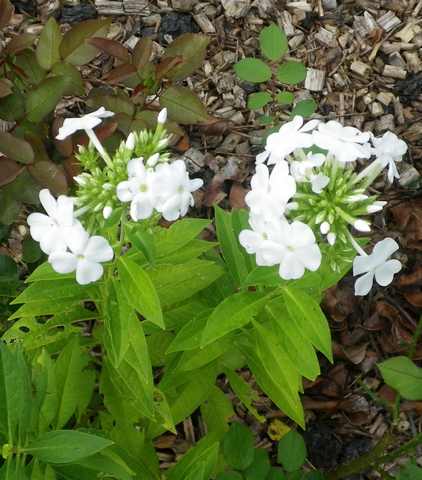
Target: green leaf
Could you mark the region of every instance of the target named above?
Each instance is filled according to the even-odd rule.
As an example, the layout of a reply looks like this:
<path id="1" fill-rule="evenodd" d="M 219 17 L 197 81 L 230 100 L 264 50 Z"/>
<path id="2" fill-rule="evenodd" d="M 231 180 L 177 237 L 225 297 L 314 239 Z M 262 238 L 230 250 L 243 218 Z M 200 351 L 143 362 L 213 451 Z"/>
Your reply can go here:
<path id="1" fill-rule="evenodd" d="M 308 339 L 319 351 L 325 355 L 328 360 L 332 361 L 331 334 L 328 322 L 318 303 L 310 296 L 297 288 L 287 287 L 283 287 L 283 295 L 287 309 L 291 317 L 294 318 L 300 328 Z"/>
<path id="2" fill-rule="evenodd" d="M 203 479 L 206 480 L 210 477 L 214 468 L 217 463 L 219 447 L 218 440 L 216 443 L 217 436 L 210 434 L 208 434 L 199 441 L 194 447 L 189 450 L 175 466 L 167 471 L 168 480 L 184 480 L 195 470 L 197 463 L 204 463 L 206 466 Z"/>
<path id="3" fill-rule="evenodd" d="M 206 288 L 220 277 L 223 273 L 222 267 L 213 262 L 204 260 L 194 259 L 187 263 L 174 265 L 166 264 L 161 264 L 152 269 L 148 270 L 149 276 L 157 291 L 163 310 L 167 308 L 191 297 L 196 293 Z"/>
<path id="4" fill-rule="evenodd" d="M 401 468 L 396 477 L 393 477 L 397 480 L 422 480 L 422 468 L 412 461 L 409 461 L 405 466 Z"/>
<path id="5" fill-rule="evenodd" d="M 140 266 L 128 258 L 120 257 L 118 267 L 121 280 L 123 285 L 123 289 L 127 297 L 127 301 L 140 313 L 147 319 L 161 328 L 165 328 L 159 296 L 150 275 Z"/>
<path id="6" fill-rule="evenodd" d="M 261 51 L 269 60 L 276 61 L 282 58 L 282 56 L 286 54 L 288 50 L 288 41 L 285 33 L 274 23 L 269 26 L 262 29 L 259 38 Z"/>
<path id="7" fill-rule="evenodd" d="M 275 97 L 277 102 L 281 105 L 289 105 L 293 103 L 295 98 L 293 93 L 292 92 L 284 91 L 283 92 L 279 92 Z"/>
<path id="8" fill-rule="evenodd" d="M 234 65 L 235 72 L 241 80 L 247 81 L 253 83 L 260 83 L 265 82 L 271 79 L 272 73 L 270 67 L 261 60 L 256 58 L 244 58 Z"/>
<path id="9" fill-rule="evenodd" d="M 2 342 L 0 342 L 0 438 L 3 436 L 11 445 L 22 445 L 26 440 L 25 435 L 31 428 L 30 422 L 31 408 L 31 382 L 29 370 L 22 352 L 19 348 L 8 347 Z"/>
<path id="10" fill-rule="evenodd" d="M 247 104 L 248 108 L 252 110 L 256 110 L 261 108 L 268 104 L 271 101 L 272 97 L 268 92 L 255 92 L 257 93 L 253 93 L 248 96 Z"/>
<path id="11" fill-rule="evenodd" d="M 297 115 L 304 117 L 308 117 L 312 115 L 316 111 L 317 107 L 317 105 L 314 99 L 307 99 L 298 102 L 293 109 L 291 113 L 292 118 L 293 117 Z"/>
<path id="12" fill-rule="evenodd" d="M 203 34 L 187 33 L 179 36 L 167 47 L 165 54 L 163 58 L 175 57 L 182 56 L 182 62 L 167 73 L 165 77 L 174 80 L 181 80 L 185 78 L 196 70 L 201 67 L 205 58 L 207 47 L 210 41 L 209 37 Z"/>
<path id="13" fill-rule="evenodd" d="M 17 56 L 15 60 L 15 64 L 21 69 L 22 69 L 26 76 L 26 83 L 33 85 L 37 85 L 44 79 L 46 75 L 46 71 L 39 65 L 35 55 L 32 50 L 27 49 L 21 52 Z"/>
<path id="14" fill-rule="evenodd" d="M 36 58 L 41 67 L 49 71 L 55 63 L 59 62 L 60 58 L 60 46 L 62 38 L 59 25 L 53 17 L 50 17 L 46 23 L 40 35 L 36 50 Z"/>
<path id="15" fill-rule="evenodd" d="M 224 457 L 228 465 L 238 470 L 244 470 L 250 466 L 254 459 L 254 441 L 252 433 L 245 425 L 236 422 L 231 425 L 229 430 L 225 435 L 223 439 L 222 446 Z"/>
<path id="16" fill-rule="evenodd" d="M 277 467 L 272 467 L 269 473 L 269 474 L 265 480 L 287 480 L 287 478 L 284 473 L 282 469 Z"/>
<path id="17" fill-rule="evenodd" d="M 244 472 L 245 480 L 261 480 L 266 478 L 270 470 L 269 454 L 266 450 L 262 449 L 255 449 L 254 459 L 252 463 Z"/>
<path id="18" fill-rule="evenodd" d="M 305 80 L 307 73 L 306 67 L 302 63 L 294 61 L 286 61 L 278 67 L 277 72 L 277 79 L 284 84 L 293 85 L 297 84 Z"/>
<path id="19" fill-rule="evenodd" d="M 45 433 L 30 443 L 25 452 L 29 453 L 43 462 L 53 464 L 63 464 L 76 462 L 86 458 L 99 452 L 112 445 L 113 442 L 105 438 L 90 434 L 73 430 L 58 430 Z"/>
<path id="20" fill-rule="evenodd" d="M 237 285 L 241 285 L 243 280 L 248 273 L 248 266 L 241 246 L 238 239 L 238 232 L 235 231 L 234 224 L 234 212 L 226 212 L 219 207 L 215 205 L 215 216 L 217 235 L 222 251 L 223 256 L 229 272 L 237 284 Z"/>
<path id="21" fill-rule="evenodd" d="M 161 95 L 159 101 L 162 108 L 167 108 L 169 116 L 171 119 L 183 125 L 206 123 L 211 119 L 198 96 L 186 87 L 178 86 L 169 86 Z"/>
<path id="22" fill-rule="evenodd" d="M 39 243 L 31 238 L 26 238 L 22 243 L 22 258 L 24 262 L 29 263 L 34 263 L 38 261 L 42 257 L 42 252 L 39 246 Z"/>
<path id="23" fill-rule="evenodd" d="M 104 37 L 111 23 L 112 19 L 108 18 L 109 19 L 100 19 L 88 20 L 75 24 L 64 36 L 60 46 L 60 53 L 62 58 L 68 63 L 75 65 L 84 65 L 94 59 L 98 53 L 98 49 L 88 43 L 86 40 L 93 37 Z"/>
<path id="24" fill-rule="evenodd" d="M 222 434 L 228 430 L 228 422 L 235 414 L 231 401 L 218 387 L 214 387 L 210 392 L 207 399 L 201 406 L 201 415 L 207 426 L 207 432 L 215 432 L 218 434 Z"/>
<path id="25" fill-rule="evenodd" d="M 9 133 L 5 132 L 0 132 L 0 150 L 3 154 L 9 158 L 17 161 L 17 162 L 25 164 L 32 163 L 34 159 L 34 153 L 32 148 L 30 144 L 24 140 L 17 137 Z"/>
<path id="26" fill-rule="evenodd" d="M 408 357 L 400 356 L 396 356 L 378 364 L 378 365 L 384 380 L 389 386 L 398 391 L 399 394 L 404 398 L 408 400 L 422 400 L 422 368 L 417 367 Z"/>
<path id="27" fill-rule="evenodd" d="M 74 336 L 61 352 L 56 362 L 55 374 L 57 383 L 58 399 L 58 410 L 55 422 L 56 428 L 62 428 L 76 412 L 87 397 L 90 398 L 93 392 L 95 379 L 94 372 L 86 369 L 90 359 L 87 353 L 82 350 L 77 336 Z"/>
<path id="28" fill-rule="evenodd" d="M 9 281 L 18 279 L 18 271 L 16 262 L 9 256 L 4 254 L 0 254 L 0 278 L 3 280 L 7 280 Z"/>
<path id="29" fill-rule="evenodd" d="M 120 92 L 117 94 L 105 94 L 98 91 L 91 91 L 89 96 L 87 99 L 87 103 L 90 107 L 95 109 L 99 108 L 103 106 L 108 110 L 113 112 L 117 114 L 122 113 L 132 117 L 135 112 L 135 106 L 128 96 Z"/>
<path id="30" fill-rule="evenodd" d="M 23 117 L 25 113 L 25 97 L 22 93 L 18 92 L 14 92 L 6 97 L 0 99 L 0 119 L 8 121 L 15 121 Z"/>
<path id="31" fill-rule="evenodd" d="M 64 95 L 67 96 L 73 95 L 78 96 L 82 96 L 85 92 L 84 83 L 81 74 L 77 68 L 71 64 L 64 62 L 60 62 L 62 63 L 57 63 L 53 66 L 51 71 L 53 75 L 61 77 L 64 79 L 65 83 Z"/>
<path id="32" fill-rule="evenodd" d="M 133 313 L 120 284 L 116 279 L 112 279 L 109 283 L 108 294 L 104 311 L 105 342 L 106 351 L 110 356 L 113 366 L 117 368 L 123 359 L 129 347 L 129 321 L 130 317 Z"/>
<path id="33" fill-rule="evenodd" d="M 319 362 L 316 354 L 311 342 L 307 339 L 302 330 L 302 326 L 297 322 L 295 317 L 290 315 L 286 307 L 282 297 L 277 297 L 267 304 L 266 309 L 273 321 L 274 329 L 273 331 L 279 340 L 281 345 L 293 364 L 295 365 L 299 373 L 310 380 L 315 380 L 320 373 Z"/>
<path id="34" fill-rule="evenodd" d="M 30 91 L 26 99 L 26 112 L 28 120 L 35 123 L 42 121 L 44 117 L 53 111 L 57 104 L 64 94 L 67 86 L 64 77 L 52 77 L 45 80 L 34 90 Z"/>
<path id="35" fill-rule="evenodd" d="M 238 472 L 234 471 L 229 471 L 231 472 L 226 472 L 219 474 L 216 480 L 241 480 L 243 479 L 242 475 Z"/>
<path id="36" fill-rule="evenodd" d="M 230 383 L 231 388 L 235 394 L 253 416 L 261 423 L 265 421 L 265 417 L 259 414 L 255 407 L 252 404 L 253 401 L 259 400 L 259 396 L 256 391 L 254 391 L 250 384 L 247 382 L 233 370 L 226 370 L 225 373 Z"/>
<path id="37" fill-rule="evenodd" d="M 282 349 L 278 347 L 272 332 L 255 322 L 255 343 L 243 345 L 249 366 L 255 375 L 258 384 L 277 406 L 298 424 L 304 427 L 304 417 L 303 408 L 297 391 L 301 388 L 299 376 L 296 369 Z"/>
<path id="38" fill-rule="evenodd" d="M 39 161 L 34 164 L 28 166 L 28 170 L 33 178 L 34 177 L 41 186 L 47 188 L 57 195 L 67 193 L 68 187 L 67 179 L 65 171 L 62 165 L 59 165 L 51 161 Z"/>
<path id="39" fill-rule="evenodd" d="M 209 317 L 205 328 L 202 335 L 201 348 L 215 341 L 233 331 L 241 328 L 248 324 L 259 312 L 265 305 L 268 300 L 268 293 L 248 291 L 233 294 L 227 298 L 216 307 Z"/>
<path id="40" fill-rule="evenodd" d="M 211 309 L 203 311 L 186 323 L 180 330 L 169 346 L 166 353 L 168 354 L 180 351 L 187 351 L 197 349 L 201 344 L 201 336 L 211 311 Z"/>
<path id="41" fill-rule="evenodd" d="M 286 471 L 291 472 L 298 470 L 304 464 L 307 455 L 305 443 L 302 436 L 294 430 L 290 430 L 279 442 L 277 448 L 277 461 L 283 466 Z"/>

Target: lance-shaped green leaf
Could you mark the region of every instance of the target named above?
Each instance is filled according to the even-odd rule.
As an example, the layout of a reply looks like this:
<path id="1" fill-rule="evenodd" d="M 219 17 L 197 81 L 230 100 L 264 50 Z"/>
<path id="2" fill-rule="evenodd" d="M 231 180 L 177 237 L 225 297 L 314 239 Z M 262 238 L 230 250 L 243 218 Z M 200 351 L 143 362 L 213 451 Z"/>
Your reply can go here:
<path id="1" fill-rule="evenodd" d="M 261 52 L 270 60 L 275 61 L 280 60 L 284 54 L 288 52 L 288 41 L 285 33 L 274 23 L 262 29 L 259 37 L 260 45 Z"/>
<path id="2" fill-rule="evenodd" d="M 83 95 L 85 91 L 82 77 L 79 71 L 76 67 L 71 64 L 64 62 L 60 62 L 55 64 L 52 68 L 52 73 L 57 76 L 61 76 L 65 81 L 66 87 L 65 85 L 64 95 L 68 96 L 71 95 Z"/>
<path id="3" fill-rule="evenodd" d="M 227 298 L 216 307 L 209 317 L 205 328 L 202 335 L 201 348 L 215 341 L 229 333 L 246 325 L 258 314 L 268 300 L 269 294 L 265 292 L 256 292 L 248 291 L 233 294 Z"/>
<path id="4" fill-rule="evenodd" d="M 55 107 L 66 91 L 67 85 L 66 80 L 60 76 L 48 78 L 41 82 L 38 87 L 29 93 L 26 100 L 26 114 L 29 121 L 36 123 L 42 121 L 46 115 L 54 111 Z"/>
<path id="5" fill-rule="evenodd" d="M 74 430 L 58 430 L 45 433 L 31 442 L 25 450 L 26 453 L 29 453 L 43 462 L 53 464 L 65 464 L 79 461 L 97 453 L 112 445 L 112 441 L 102 437 Z"/>
<path id="6" fill-rule="evenodd" d="M 299 327 L 306 337 L 312 344 L 317 349 L 327 357 L 332 362 L 331 335 L 329 325 L 327 320 L 318 303 L 310 296 L 301 290 L 291 287 L 283 287 L 283 296 L 288 311 L 291 317 L 295 319 Z"/>
<path id="7" fill-rule="evenodd" d="M 41 67 L 49 71 L 55 63 L 60 61 L 60 46 L 62 38 L 59 25 L 53 17 L 50 17 L 46 23 L 40 35 L 36 50 L 36 58 Z"/>
<path id="8" fill-rule="evenodd" d="M 127 258 L 121 256 L 118 267 L 120 276 L 122 281 L 122 285 L 128 301 L 137 311 L 147 319 L 161 328 L 165 328 L 160 301 L 159 297 L 149 274 L 139 265 Z"/>

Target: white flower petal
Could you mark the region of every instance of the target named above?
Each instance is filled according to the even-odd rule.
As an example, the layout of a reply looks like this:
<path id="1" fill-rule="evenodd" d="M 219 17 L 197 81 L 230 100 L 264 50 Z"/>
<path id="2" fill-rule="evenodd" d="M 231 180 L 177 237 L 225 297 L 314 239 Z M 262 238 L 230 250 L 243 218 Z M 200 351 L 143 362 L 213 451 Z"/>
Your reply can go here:
<path id="1" fill-rule="evenodd" d="M 373 283 L 374 275 L 372 272 L 368 272 L 362 276 L 357 279 L 355 283 L 355 295 L 358 296 L 363 296 L 368 294 L 372 287 Z"/>
<path id="2" fill-rule="evenodd" d="M 149 199 L 147 195 L 138 194 L 132 201 L 130 207 L 130 212 L 131 218 L 135 221 L 143 220 L 148 218 L 152 216 L 153 210 L 153 205 Z"/>
<path id="3" fill-rule="evenodd" d="M 71 253 L 67 252 L 57 252 L 50 254 L 48 260 L 52 267 L 57 273 L 65 274 L 70 273 L 76 270 L 77 260 L 76 256 Z"/>
<path id="4" fill-rule="evenodd" d="M 92 236 L 88 241 L 85 248 L 84 253 L 85 258 L 93 262 L 106 262 L 112 260 L 114 254 L 113 250 L 108 242 L 104 237 L 100 236 Z"/>
<path id="5" fill-rule="evenodd" d="M 39 193 L 39 198 L 42 205 L 44 209 L 50 217 L 54 217 L 56 216 L 57 208 L 57 203 L 55 198 L 53 197 L 48 189 L 42 189 Z"/>
<path id="6" fill-rule="evenodd" d="M 123 202 L 127 202 L 131 201 L 134 195 L 131 189 L 131 183 L 128 181 L 123 181 L 118 184 L 116 189 L 116 193 L 119 200 Z"/>
<path id="7" fill-rule="evenodd" d="M 79 284 L 84 285 L 97 281 L 101 277 L 103 273 L 103 266 L 99 263 L 94 262 L 86 260 L 87 259 L 83 259 L 78 261 L 76 269 L 76 279 Z"/>
<path id="8" fill-rule="evenodd" d="M 301 278 L 304 275 L 305 269 L 304 265 L 297 256 L 289 252 L 287 252 L 283 258 L 280 264 L 279 273 L 281 277 L 286 280 L 297 279 Z"/>
<path id="9" fill-rule="evenodd" d="M 399 249 L 399 244 L 393 239 L 388 237 L 378 242 L 374 247 L 373 251 L 371 255 L 375 260 L 378 265 L 384 262 L 395 252 Z"/>
<path id="10" fill-rule="evenodd" d="M 386 262 L 381 265 L 375 269 L 375 279 L 377 283 L 381 286 L 385 286 L 389 285 L 392 281 L 395 273 L 399 272 L 401 270 L 402 266 L 401 262 L 397 260 L 393 259 Z"/>
<path id="11" fill-rule="evenodd" d="M 66 241 L 68 248 L 76 255 L 82 255 L 84 252 L 87 244 L 89 240 L 89 236 L 88 232 L 84 230 L 84 228 L 80 225 L 76 225 L 69 230 Z"/>

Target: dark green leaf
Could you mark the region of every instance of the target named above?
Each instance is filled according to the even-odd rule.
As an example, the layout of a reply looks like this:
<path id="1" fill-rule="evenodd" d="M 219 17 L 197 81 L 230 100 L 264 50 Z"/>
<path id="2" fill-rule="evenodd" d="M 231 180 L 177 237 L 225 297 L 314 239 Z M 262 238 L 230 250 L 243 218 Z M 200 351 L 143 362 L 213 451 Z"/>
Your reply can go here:
<path id="1" fill-rule="evenodd" d="M 287 478 L 284 473 L 282 469 L 277 467 L 272 467 L 268 475 L 265 480 L 287 480 Z"/>
<path id="2" fill-rule="evenodd" d="M 0 99 L 0 118 L 7 121 L 14 121 L 19 119 L 24 116 L 25 112 L 25 100 L 24 95 L 18 92 L 12 94 Z"/>
<path id="3" fill-rule="evenodd" d="M 286 471 L 291 472 L 298 470 L 305 462 L 307 453 L 306 450 L 306 446 L 302 436 L 294 430 L 291 430 L 279 441 L 277 449 L 277 461 L 283 466 Z"/>
<path id="4" fill-rule="evenodd" d="M 241 474 L 240 473 L 235 471 L 230 471 L 232 472 L 226 472 L 219 474 L 216 480 L 242 480 L 243 478 Z"/>
<path id="5" fill-rule="evenodd" d="M 203 34 L 187 33 L 181 35 L 172 42 L 167 48 L 163 59 L 170 57 L 182 57 L 182 61 L 180 65 L 178 65 L 170 70 L 165 77 L 174 80 L 182 80 L 200 67 L 203 63 L 206 53 L 206 49 L 210 41 L 209 37 Z"/>
<path id="6" fill-rule="evenodd" d="M 143 68 L 149 61 L 151 56 L 153 42 L 151 37 L 142 37 L 137 43 L 133 51 L 133 63 L 135 67 L 139 70 Z"/>
<path id="7" fill-rule="evenodd" d="M 160 97 L 160 106 L 168 109 L 169 117 L 173 120 L 183 125 L 190 124 L 206 123 L 211 119 L 201 101 L 196 94 L 186 87 L 178 86 L 171 86 L 164 91 Z"/>
<path id="8" fill-rule="evenodd" d="M 277 72 L 277 79 L 284 84 L 293 85 L 297 84 L 305 80 L 307 72 L 306 67 L 301 63 L 294 61 L 286 61 L 278 67 Z"/>
<path id="9" fill-rule="evenodd" d="M 28 167 L 29 172 L 37 181 L 42 187 L 47 188 L 54 194 L 58 195 L 67 193 L 68 189 L 67 177 L 63 167 L 51 161 L 39 161 Z"/>
<path id="10" fill-rule="evenodd" d="M 55 63 L 59 62 L 60 58 L 60 46 L 62 38 L 59 25 L 53 17 L 50 17 L 46 23 L 40 35 L 36 50 L 36 57 L 40 66 L 46 70 L 50 70 Z"/>
<path id="11" fill-rule="evenodd" d="M 261 480 L 266 478 L 270 470 L 270 466 L 269 455 L 267 451 L 263 449 L 255 449 L 254 459 L 252 463 L 244 472 L 245 480 Z"/>
<path id="12" fill-rule="evenodd" d="M 52 77 L 45 80 L 35 89 L 28 94 L 26 101 L 26 111 L 28 120 L 35 123 L 39 122 L 44 119 L 45 116 L 54 111 L 55 107 L 66 91 L 67 85 L 66 80 L 62 77 Z"/>
<path id="13" fill-rule="evenodd" d="M 82 77 L 79 71 L 76 67 L 69 63 L 61 62 L 54 65 L 52 69 L 52 74 L 60 77 L 64 79 L 66 85 L 63 94 L 66 96 L 73 95 L 80 96 L 84 95 L 85 91 Z"/>
<path id="14" fill-rule="evenodd" d="M 6 132 L 0 132 L 0 151 L 9 158 L 16 161 L 20 163 L 28 164 L 33 162 L 34 157 L 34 153 L 32 148 L 30 144 L 24 140 Z"/>
<path id="15" fill-rule="evenodd" d="M 3 281 L 5 279 L 12 280 L 17 280 L 18 276 L 18 271 L 16 262 L 9 256 L 4 254 L 0 254 L 0 277 Z"/>
<path id="16" fill-rule="evenodd" d="M 37 85 L 44 79 L 46 75 L 46 71 L 39 65 L 33 51 L 31 50 L 25 50 L 16 56 L 15 63 L 24 73 L 25 77 L 24 78 L 25 83 L 32 85 Z"/>
<path id="17" fill-rule="evenodd" d="M 88 43 L 87 39 L 94 37 L 101 37 L 105 35 L 111 23 L 111 18 L 106 19 L 100 19 L 88 20 L 75 24 L 64 36 L 60 48 L 61 57 L 69 63 L 76 65 L 83 65 L 93 60 L 98 53 L 98 49 Z"/>
<path id="18" fill-rule="evenodd" d="M 255 452 L 253 447 L 254 441 L 252 433 L 245 425 L 236 422 L 231 425 L 229 431 L 224 435 L 222 446 L 224 457 L 227 463 L 232 467 L 238 470 L 244 470 L 252 464 Z"/>
<path id="19" fill-rule="evenodd" d="M 260 47 L 261 51 L 269 60 L 276 61 L 282 58 L 282 57 L 288 50 L 288 41 L 284 31 L 280 29 L 277 25 L 273 23 L 269 26 L 262 29 L 259 37 L 260 43 Z"/>
<path id="20" fill-rule="evenodd" d="M 260 83 L 265 82 L 271 79 L 272 73 L 270 67 L 261 60 L 256 58 L 245 58 L 236 63 L 234 67 L 236 73 L 241 80 L 247 81 L 253 83 Z"/>
<path id="21" fill-rule="evenodd" d="M 45 463 L 58 464 L 63 464 L 76 462 L 86 458 L 99 452 L 112 445 L 113 442 L 105 438 L 90 434 L 73 430 L 58 430 L 46 433 L 31 442 L 25 451 L 29 453 Z"/>
<path id="22" fill-rule="evenodd" d="M 39 243 L 35 241 L 31 238 L 26 238 L 22 244 L 22 258 L 24 262 L 29 263 L 34 263 L 38 261 L 42 256 L 42 252 L 39 246 Z"/>

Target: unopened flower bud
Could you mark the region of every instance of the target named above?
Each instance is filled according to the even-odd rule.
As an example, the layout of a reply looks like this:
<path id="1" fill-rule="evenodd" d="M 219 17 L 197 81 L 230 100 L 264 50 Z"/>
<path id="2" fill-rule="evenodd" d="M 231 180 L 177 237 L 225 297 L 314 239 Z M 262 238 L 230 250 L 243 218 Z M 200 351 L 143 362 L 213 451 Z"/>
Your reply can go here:
<path id="1" fill-rule="evenodd" d="M 127 149 L 132 150 L 135 148 L 135 142 L 136 140 L 135 135 L 132 131 L 127 138 L 125 145 Z"/>
<path id="2" fill-rule="evenodd" d="M 336 240 L 336 234 L 332 232 L 328 233 L 327 237 L 326 237 L 329 244 L 332 246 L 335 244 Z"/>
<path id="3" fill-rule="evenodd" d="M 160 124 L 164 124 L 167 120 L 167 110 L 168 109 L 164 108 L 159 112 L 157 119 L 157 123 Z"/>
<path id="4" fill-rule="evenodd" d="M 159 153 L 155 153 L 155 154 L 148 158 L 147 162 L 147 166 L 152 167 L 154 167 L 159 161 L 160 156 Z"/>
<path id="5" fill-rule="evenodd" d="M 377 201 L 367 207 L 367 212 L 370 214 L 375 213 L 381 211 L 387 202 L 383 201 Z"/>
<path id="6" fill-rule="evenodd" d="M 326 221 L 324 221 L 320 226 L 320 232 L 324 235 L 325 235 L 329 232 L 331 227 L 329 223 Z"/>
<path id="7" fill-rule="evenodd" d="M 354 220 L 353 226 L 355 229 L 361 232 L 370 232 L 370 224 L 366 221 L 359 219 L 355 221 Z"/>
<path id="8" fill-rule="evenodd" d="M 112 207 L 108 206 L 105 206 L 103 210 L 103 215 L 104 219 L 108 219 L 111 215 L 113 210 Z"/>

